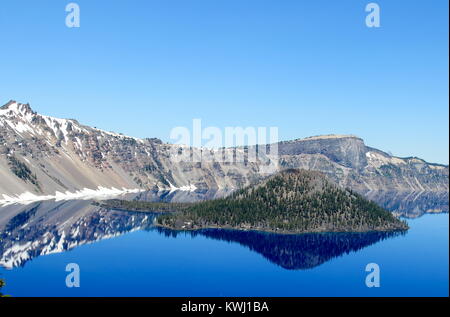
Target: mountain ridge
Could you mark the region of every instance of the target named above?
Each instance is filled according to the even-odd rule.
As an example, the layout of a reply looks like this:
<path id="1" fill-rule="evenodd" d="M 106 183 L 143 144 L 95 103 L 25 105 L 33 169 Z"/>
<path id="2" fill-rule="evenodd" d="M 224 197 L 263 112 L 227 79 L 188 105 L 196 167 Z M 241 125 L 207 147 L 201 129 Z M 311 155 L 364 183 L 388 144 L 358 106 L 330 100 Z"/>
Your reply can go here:
<path id="1" fill-rule="evenodd" d="M 166 144 L 156 138 L 136 138 L 83 125 L 74 119 L 62 119 L 41 115 L 33 111 L 29 104 L 22 104 L 12 100 L 0 108 L 0 201 L 6 197 L 15 197 L 27 193 L 39 196 L 79 192 L 87 189 L 110 188 L 127 190 L 166 189 L 172 190 L 181 188 L 188 190 L 217 188 L 238 189 L 261 179 L 262 162 L 175 162 L 171 156 L 174 149 L 183 149 L 180 145 Z M 369 190 L 426 191 L 448 191 L 448 165 L 429 163 L 416 157 L 402 158 L 392 156 L 385 152 L 366 146 L 361 138 L 351 135 L 325 135 L 278 142 L 280 169 L 297 168 L 321 171 L 342 186 L 361 192 Z M 29 178 L 20 178 L 12 170 L 24 172 Z M 233 153 L 245 150 L 239 147 L 224 149 Z M 36 185 L 31 182 L 31 177 L 36 177 Z M 192 148 L 195 153 L 203 150 Z"/>

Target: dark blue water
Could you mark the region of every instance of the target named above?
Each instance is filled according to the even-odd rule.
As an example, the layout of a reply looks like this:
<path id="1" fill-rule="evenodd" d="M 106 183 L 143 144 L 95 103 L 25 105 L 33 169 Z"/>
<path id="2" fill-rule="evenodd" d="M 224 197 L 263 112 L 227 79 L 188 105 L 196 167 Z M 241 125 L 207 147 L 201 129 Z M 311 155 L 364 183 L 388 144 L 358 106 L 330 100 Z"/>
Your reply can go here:
<path id="1" fill-rule="evenodd" d="M 449 296 L 449 266 L 449 223 L 448 214 L 433 214 L 407 220 L 411 228 L 406 234 L 384 235 L 373 233 L 365 235 L 326 234 L 318 235 L 279 236 L 249 232 L 207 231 L 193 235 L 186 233 L 162 232 L 149 226 L 139 230 L 77 247 L 61 253 L 33 257 L 22 263 L 23 267 L 0 269 L 0 277 L 8 283 L 2 292 L 14 296 Z M 65 284 L 66 275 L 65 268 L 68 263 L 78 263 L 81 271 L 81 288 L 67 288 Z M 366 273 L 365 268 L 368 263 L 377 263 L 380 268 L 380 288 L 368 288 L 365 283 Z M 95 224 L 102 223 L 97 216 Z"/>

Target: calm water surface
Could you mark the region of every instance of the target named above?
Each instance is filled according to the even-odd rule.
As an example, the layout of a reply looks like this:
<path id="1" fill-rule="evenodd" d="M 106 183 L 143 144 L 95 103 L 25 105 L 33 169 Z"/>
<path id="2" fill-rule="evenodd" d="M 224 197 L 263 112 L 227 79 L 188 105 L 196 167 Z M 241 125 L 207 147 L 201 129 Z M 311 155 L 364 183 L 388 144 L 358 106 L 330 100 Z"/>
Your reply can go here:
<path id="1" fill-rule="evenodd" d="M 11 206 L 0 209 L 0 277 L 8 283 L 2 292 L 15 296 L 448 296 L 449 282 L 448 270 L 449 228 L 448 213 L 424 213 L 431 210 L 435 212 L 437 202 L 416 208 L 407 220 L 411 228 L 406 234 L 367 233 L 363 234 L 325 234 L 281 235 L 223 230 L 206 230 L 194 233 L 178 232 L 158 229 L 152 226 L 154 215 L 100 209 L 85 201 L 35 203 L 27 206 Z M 81 288 L 67 288 L 65 284 L 66 275 L 65 266 L 70 263 L 77 263 L 81 270 Z M 381 288 L 367 288 L 365 284 L 367 263 L 377 263 L 381 271 Z"/>

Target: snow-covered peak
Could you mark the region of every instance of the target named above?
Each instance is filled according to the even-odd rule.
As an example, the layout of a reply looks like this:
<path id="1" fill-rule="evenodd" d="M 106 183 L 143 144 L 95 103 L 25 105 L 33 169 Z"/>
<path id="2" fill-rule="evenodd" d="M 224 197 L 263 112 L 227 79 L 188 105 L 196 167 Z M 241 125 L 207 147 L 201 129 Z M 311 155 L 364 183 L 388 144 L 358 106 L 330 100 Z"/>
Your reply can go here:
<path id="1" fill-rule="evenodd" d="M 0 107 L 0 116 L 9 116 L 7 117 L 16 116 L 30 116 L 34 114 L 34 112 L 31 108 L 29 104 L 23 104 L 12 100 L 5 104 L 4 106 Z"/>
<path id="2" fill-rule="evenodd" d="M 17 103 L 16 101 L 12 100 L 9 101 L 9 102 L 4 105 L 0 107 L 0 111 L 3 110 L 7 110 L 11 108 L 16 107 Z"/>
<path id="3" fill-rule="evenodd" d="M 33 135 L 34 129 L 31 124 L 31 123 L 36 114 L 31 108 L 28 104 L 22 104 L 15 101 L 11 101 L 6 104 L 0 108 L 0 126 L 10 127 L 12 129 L 18 134 L 22 136 L 22 133 L 27 132 Z"/>
<path id="4" fill-rule="evenodd" d="M 34 136 L 39 135 L 46 134 L 43 129 L 43 124 L 53 132 L 54 136 L 58 138 L 62 134 L 65 140 L 67 141 L 67 137 L 71 130 L 72 131 L 87 133 L 98 133 L 103 136 L 111 136 L 123 139 L 133 139 L 143 144 L 143 139 L 128 136 L 95 128 L 82 125 L 77 120 L 67 119 L 62 119 L 39 114 L 33 111 L 29 104 L 23 104 L 12 100 L 0 108 L 0 126 L 9 126 L 17 133 L 22 136 L 22 132 L 27 132 Z"/>

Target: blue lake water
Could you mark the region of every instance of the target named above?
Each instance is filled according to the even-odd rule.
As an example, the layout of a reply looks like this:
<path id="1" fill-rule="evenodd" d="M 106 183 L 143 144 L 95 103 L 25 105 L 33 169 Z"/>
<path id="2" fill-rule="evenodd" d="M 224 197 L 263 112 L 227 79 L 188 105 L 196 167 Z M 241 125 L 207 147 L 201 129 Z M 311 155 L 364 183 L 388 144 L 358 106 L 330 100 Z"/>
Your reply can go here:
<path id="1" fill-rule="evenodd" d="M 86 202 L 67 202 L 57 204 L 41 203 L 18 210 L 3 209 L 4 224 L 1 253 L 3 266 L 0 270 L 0 276 L 8 284 L 2 291 L 13 296 L 449 296 L 449 222 L 448 213 L 428 214 L 407 220 L 411 228 L 406 234 L 319 234 L 283 236 L 265 233 L 216 230 L 207 230 L 193 234 L 159 230 L 152 227 L 152 215 L 115 211 L 98 211 Z M 368 263 L 377 263 L 380 268 L 380 288 L 368 288 L 365 283 L 367 273 L 364 269 Z M 68 263 L 78 263 L 80 270 L 80 288 L 67 288 L 65 282 L 68 273 L 64 270 Z"/>

